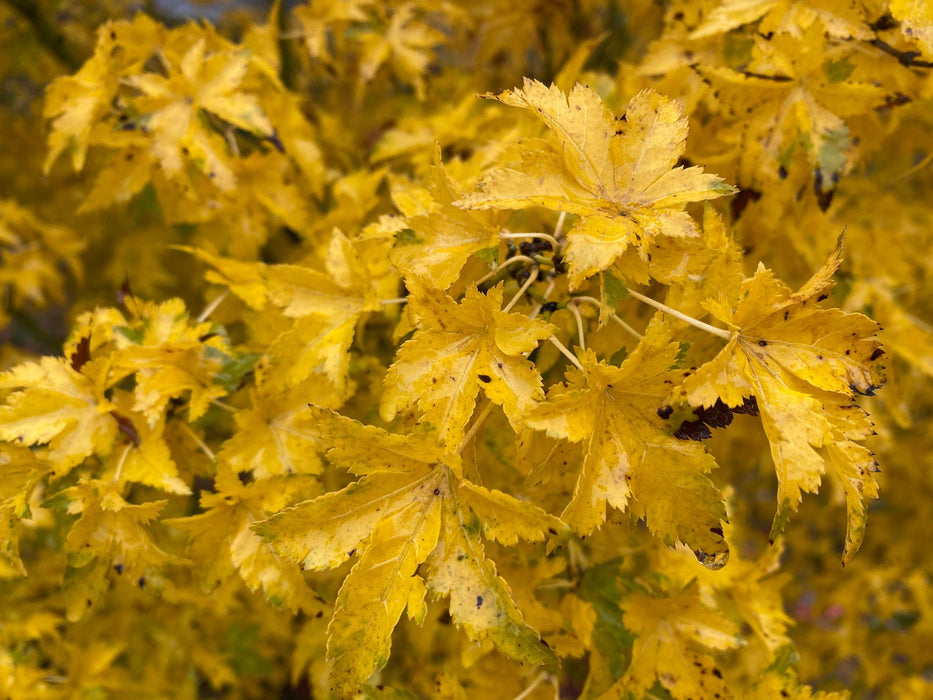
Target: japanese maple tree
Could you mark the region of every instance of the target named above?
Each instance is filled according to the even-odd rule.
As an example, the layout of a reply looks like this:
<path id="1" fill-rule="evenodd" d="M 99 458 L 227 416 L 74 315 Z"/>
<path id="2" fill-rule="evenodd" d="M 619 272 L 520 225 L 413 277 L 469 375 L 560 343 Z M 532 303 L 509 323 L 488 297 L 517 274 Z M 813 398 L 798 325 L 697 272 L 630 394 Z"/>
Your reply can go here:
<path id="1" fill-rule="evenodd" d="M 159 3 L 68 1 L 0 1 L 0 71 L 0 118 L 9 137 L 0 148 L 3 364 L 0 376 L 0 696 L 12 698 L 118 697 L 609 698 L 914 698 L 933 692 L 928 532 L 930 379 L 933 369 L 929 203 L 933 12 L 922 3 L 711 0 L 528 3 L 359 0 L 270 3 L 260 15 L 234 3 L 200 3 L 214 21 L 173 16 Z"/>

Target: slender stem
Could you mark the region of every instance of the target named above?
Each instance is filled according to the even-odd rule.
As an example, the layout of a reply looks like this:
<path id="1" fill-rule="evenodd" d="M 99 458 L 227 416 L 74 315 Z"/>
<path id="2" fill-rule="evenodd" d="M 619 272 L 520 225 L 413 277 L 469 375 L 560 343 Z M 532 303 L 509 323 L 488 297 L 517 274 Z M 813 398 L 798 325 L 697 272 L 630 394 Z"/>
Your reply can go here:
<path id="1" fill-rule="evenodd" d="M 575 355 L 569 350 L 555 337 L 551 335 L 548 339 L 567 359 L 581 371 L 585 371 L 583 366 Z"/>
<path id="2" fill-rule="evenodd" d="M 490 413 L 494 405 L 490 402 L 487 401 L 487 404 L 474 420 L 464 437 L 456 453 L 460 454 L 474 437 Z"/>
<path id="3" fill-rule="evenodd" d="M 538 267 L 536 266 L 531 270 L 531 274 L 518 291 L 504 308 L 503 311 L 507 312 L 511 310 L 514 305 L 522 298 L 528 289 L 536 280 L 538 272 Z"/>
<path id="4" fill-rule="evenodd" d="M 215 406 L 229 412 L 233 413 L 237 412 L 238 409 L 220 400 L 214 399 L 210 403 Z"/>
<path id="5" fill-rule="evenodd" d="M 224 137 L 233 156 L 237 158 L 241 156 L 240 150 L 234 134 L 234 127 L 231 126 L 224 130 Z"/>
<path id="6" fill-rule="evenodd" d="M 216 456 L 214 453 L 204 442 L 190 427 L 187 423 L 182 422 L 178 422 L 178 424 L 183 431 L 194 441 L 201 450 L 212 462 L 216 462 Z"/>
<path id="7" fill-rule="evenodd" d="M 732 339 L 733 333 L 698 320 L 651 298 L 629 289 L 628 294 L 641 301 L 688 324 L 717 336 L 727 341 Z"/>
<path id="8" fill-rule="evenodd" d="M 513 700 L 523 700 L 531 694 L 538 685 L 547 680 L 548 676 L 547 672 L 541 672 L 531 683 L 531 684 L 520 693 L 513 698 Z"/>
<path id="9" fill-rule="evenodd" d="M 113 483 L 119 483 L 119 479 L 122 472 L 123 467 L 129 452 L 131 445 L 127 444 L 122 453 L 119 459 L 115 473 L 113 479 L 112 478 Z"/>
<path id="10" fill-rule="evenodd" d="M 474 283 L 477 287 L 499 274 L 507 267 L 517 262 L 525 262 L 535 264 L 535 261 L 530 257 L 522 255 L 517 255 L 510 258 L 496 268 L 479 279 Z"/>
<path id="11" fill-rule="evenodd" d="M 408 297 L 397 297 L 399 298 L 383 299 L 379 301 L 383 305 L 388 305 L 403 304 L 408 302 Z"/>
<path id="12" fill-rule="evenodd" d="M 560 239 L 563 234 L 563 227 L 567 214 L 565 211 L 561 211 L 557 222 L 555 226 L 554 234 L 553 234 L 556 239 Z"/>
<path id="13" fill-rule="evenodd" d="M 551 243 L 555 250 L 560 246 L 559 241 L 550 234 L 539 232 L 500 232 L 499 237 L 505 239 L 534 238 L 545 240 Z"/>
<path id="14" fill-rule="evenodd" d="M 625 330 L 639 340 L 644 336 L 620 318 L 617 314 L 613 313 L 611 315 L 611 319 L 621 326 Z M 574 300 L 585 301 L 594 304 L 598 307 L 603 308 L 603 304 L 594 297 L 581 295 L 574 297 Z"/>
<path id="15" fill-rule="evenodd" d="M 537 302 L 528 316 L 529 320 L 536 318 L 540 313 L 543 303 L 541 301 Z M 541 297 L 542 301 L 547 299 L 555 285 L 555 279 L 551 277 L 547 288 Z"/>
<path id="16" fill-rule="evenodd" d="M 579 345 L 582 350 L 586 350 L 584 329 L 582 316 L 576 304 L 570 303 L 567 307 L 575 317 L 577 328 Z"/>
<path id="17" fill-rule="evenodd" d="M 224 300 L 229 294 L 229 289 L 223 292 L 210 302 L 206 308 L 201 313 L 196 320 L 199 323 L 206 321 L 213 312 Z"/>

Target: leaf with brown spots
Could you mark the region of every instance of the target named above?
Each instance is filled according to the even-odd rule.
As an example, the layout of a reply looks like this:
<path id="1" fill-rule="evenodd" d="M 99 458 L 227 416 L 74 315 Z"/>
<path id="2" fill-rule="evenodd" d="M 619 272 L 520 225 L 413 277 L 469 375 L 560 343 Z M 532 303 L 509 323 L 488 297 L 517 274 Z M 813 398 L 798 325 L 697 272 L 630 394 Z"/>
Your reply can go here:
<path id="1" fill-rule="evenodd" d="M 877 324 L 866 316 L 818 306 L 832 287 L 832 276 L 840 263 L 841 243 L 820 270 L 797 292 L 792 292 L 767 269 L 760 265 L 754 277 L 746 281 L 735 307 L 724 298 L 709 304 L 710 311 L 734 332 L 725 349 L 683 382 L 685 396 L 691 404 L 710 408 L 720 401 L 730 407 L 742 406 L 750 396 L 755 396 L 778 477 L 778 507 L 771 530 L 772 540 L 783 531 L 791 511 L 796 511 L 804 492 L 816 492 L 826 471 L 842 484 L 848 507 L 848 527 L 843 562 L 848 562 L 860 547 L 867 517 L 867 502 L 879 494 L 873 474 L 877 469 L 872 452 L 859 443 L 874 432 L 867 414 L 853 402 L 854 394 L 871 394 L 882 382 Z"/>

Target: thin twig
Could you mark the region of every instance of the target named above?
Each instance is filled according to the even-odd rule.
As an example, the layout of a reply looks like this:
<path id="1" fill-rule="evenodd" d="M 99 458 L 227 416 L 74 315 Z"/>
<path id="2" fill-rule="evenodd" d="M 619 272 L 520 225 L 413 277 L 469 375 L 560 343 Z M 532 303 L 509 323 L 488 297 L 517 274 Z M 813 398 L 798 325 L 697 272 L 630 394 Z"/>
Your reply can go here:
<path id="1" fill-rule="evenodd" d="M 126 460 L 129 451 L 132 445 L 127 443 L 119 459 L 115 473 L 113 479 L 112 478 L 113 483 L 119 483 L 119 478 L 122 472 L 122 469 Z"/>
<path id="2" fill-rule="evenodd" d="M 469 443 L 473 439 L 493 408 L 494 404 L 488 401 L 487 404 L 474 420 L 464 437 L 457 451 L 457 455 L 461 453 Z"/>
<path id="3" fill-rule="evenodd" d="M 204 442 L 190 427 L 187 423 L 181 422 L 176 423 L 197 445 L 212 462 L 216 462 L 216 456 L 214 453 Z"/>
<path id="4" fill-rule="evenodd" d="M 201 313 L 196 320 L 199 323 L 206 321 L 210 316 L 229 294 L 229 289 L 223 292 L 210 302 L 206 308 Z"/>
<path id="5" fill-rule="evenodd" d="M 509 302 L 502 310 L 506 312 L 510 311 L 513 307 L 525 293 L 528 289 L 536 280 L 538 272 L 537 266 L 532 269 L 528 278 Z"/>
<path id="6" fill-rule="evenodd" d="M 617 314 L 613 313 L 611 315 L 611 319 L 621 326 L 625 330 L 639 340 L 644 336 L 620 318 Z M 593 304 L 602 309 L 604 305 L 597 299 L 593 297 L 581 295 L 582 296 L 575 296 L 573 300 L 585 301 Z"/>
<path id="7" fill-rule="evenodd" d="M 699 329 L 703 330 L 719 337 L 727 341 L 732 339 L 733 335 L 730 331 L 718 328 L 704 322 L 698 320 L 651 298 L 629 289 L 628 293 L 635 298 L 657 309 L 689 324 Z"/>
<path id="8" fill-rule="evenodd" d="M 535 688 L 548 678 L 548 674 L 545 672 L 541 672 L 531 683 L 527 688 L 513 698 L 513 700 L 522 700 L 527 697 L 533 692 Z"/>
<path id="9" fill-rule="evenodd" d="M 563 227 L 567 214 L 565 211 L 561 211 L 557 221 L 553 235 L 555 239 L 561 239 L 563 232 Z"/>
<path id="10" fill-rule="evenodd" d="M 551 335 L 548 339 L 565 357 L 581 371 L 585 371 L 583 366 L 575 355 L 569 350 L 555 337 Z"/>
<path id="11" fill-rule="evenodd" d="M 581 349 L 585 351 L 586 349 L 584 329 L 582 316 L 576 304 L 570 302 L 566 308 L 575 316 L 578 335 L 578 343 Z"/>
<path id="12" fill-rule="evenodd" d="M 545 240 L 551 243 L 555 251 L 560 245 L 559 241 L 550 234 L 539 232 L 500 232 L 499 237 L 505 239 L 534 238 Z"/>
<path id="13" fill-rule="evenodd" d="M 901 51 L 879 38 L 875 38 L 868 42 L 890 56 L 897 58 L 898 62 L 907 67 L 933 68 L 933 62 L 918 59 L 922 54 L 916 51 Z"/>
<path id="14" fill-rule="evenodd" d="M 474 283 L 477 287 L 496 276 L 507 267 L 517 262 L 525 262 L 535 264 L 535 261 L 530 257 L 522 255 L 517 255 L 510 258 L 490 272 L 477 280 Z"/>

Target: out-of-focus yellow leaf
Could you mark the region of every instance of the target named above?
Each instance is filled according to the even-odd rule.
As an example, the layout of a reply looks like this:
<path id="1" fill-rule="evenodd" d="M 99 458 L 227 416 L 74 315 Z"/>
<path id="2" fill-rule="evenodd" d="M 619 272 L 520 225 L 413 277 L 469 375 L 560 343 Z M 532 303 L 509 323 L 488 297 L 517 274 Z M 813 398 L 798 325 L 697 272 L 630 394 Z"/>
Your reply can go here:
<path id="1" fill-rule="evenodd" d="M 91 360 L 77 372 L 65 358 L 43 357 L 39 361 L 22 363 L 0 376 L 0 389 L 15 389 L 0 409 L 0 439 L 23 445 L 49 445 L 48 459 L 54 466 L 52 476 L 62 476 L 92 454 L 105 455 L 111 451 L 118 424 L 110 413 L 115 407 L 104 396 L 108 359 Z"/>
<path id="2" fill-rule="evenodd" d="M 622 679 L 603 698 L 621 698 L 628 692 L 641 695 L 657 680 L 678 700 L 694 697 L 731 697 L 728 685 L 709 650 L 733 649 L 744 645 L 737 626 L 717 611 L 701 604 L 697 584 L 688 585 L 671 598 L 650 596 L 642 593 L 631 593 L 622 603 L 624 625 L 637 636 L 633 647 L 631 664 Z"/>

